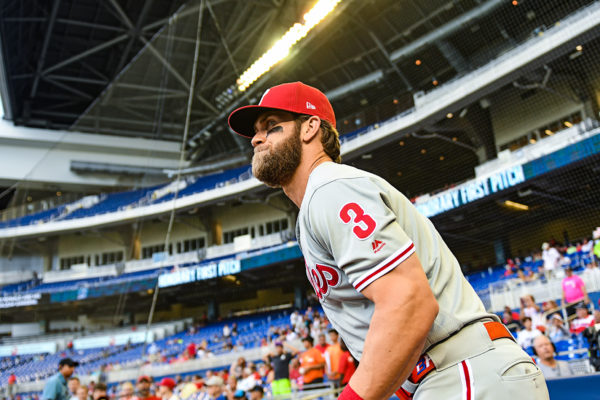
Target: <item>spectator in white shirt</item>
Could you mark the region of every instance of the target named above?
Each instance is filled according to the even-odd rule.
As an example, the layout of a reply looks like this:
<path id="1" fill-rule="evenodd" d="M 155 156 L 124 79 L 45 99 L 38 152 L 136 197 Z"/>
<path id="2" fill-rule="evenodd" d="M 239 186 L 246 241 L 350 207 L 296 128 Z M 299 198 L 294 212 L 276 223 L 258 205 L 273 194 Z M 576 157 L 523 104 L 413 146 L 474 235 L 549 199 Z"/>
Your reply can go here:
<path id="1" fill-rule="evenodd" d="M 257 381 L 251 368 L 250 367 L 246 367 L 243 371 L 242 378 L 238 383 L 237 385 L 237 389 L 246 392 L 250 390 L 258 384 L 261 382 Z"/>
<path id="2" fill-rule="evenodd" d="M 522 324 L 526 328 L 518 332 L 517 338 L 517 342 L 522 348 L 526 349 L 532 347 L 534 338 L 538 336 L 543 334 L 537 329 L 533 328 L 532 321 L 531 317 L 524 317 L 522 320 Z"/>
<path id="3" fill-rule="evenodd" d="M 540 308 L 535 302 L 534 296 L 530 295 L 526 295 L 521 298 L 521 309 L 520 316 L 522 320 L 525 317 L 529 317 L 532 321 L 534 328 L 541 329 L 545 329 L 546 321 Z"/>
<path id="4" fill-rule="evenodd" d="M 553 246 L 546 242 L 542 246 L 543 253 L 542 254 L 543 263 L 544 263 L 543 267 L 546 275 L 546 279 L 548 280 L 555 275 L 555 271 L 560 264 L 562 257 L 559 251 Z"/>

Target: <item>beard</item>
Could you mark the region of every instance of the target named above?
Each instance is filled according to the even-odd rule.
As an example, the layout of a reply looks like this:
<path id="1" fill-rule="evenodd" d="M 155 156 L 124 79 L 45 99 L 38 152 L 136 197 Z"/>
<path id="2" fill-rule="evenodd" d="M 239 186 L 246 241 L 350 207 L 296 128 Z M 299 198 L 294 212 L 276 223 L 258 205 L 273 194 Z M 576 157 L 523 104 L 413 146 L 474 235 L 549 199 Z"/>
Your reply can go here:
<path id="1" fill-rule="evenodd" d="M 300 163 L 302 150 L 300 136 L 297 128 L 292 136 L 284 141 L 269 149 L 257 152 L 253 155 L 252 162 L 252 172 L 255 177 L 268 186 L 278 188 L 290 182 L 296 170 Z"/>

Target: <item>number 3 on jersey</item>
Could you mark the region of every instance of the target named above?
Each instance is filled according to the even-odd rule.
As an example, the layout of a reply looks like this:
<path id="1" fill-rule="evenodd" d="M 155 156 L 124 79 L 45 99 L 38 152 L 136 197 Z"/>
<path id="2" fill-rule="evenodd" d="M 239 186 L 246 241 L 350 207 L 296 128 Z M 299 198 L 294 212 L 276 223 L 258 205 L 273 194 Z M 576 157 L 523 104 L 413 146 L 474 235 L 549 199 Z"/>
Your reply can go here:
<path id="1" fill-rule="evenodd" d="M 346 224 L 352 222 L 354 226 L 353 228 L 353 232 L 360 240 L 364 240 L 371 236 L 376 227 L 376 222 L 370 215 L 366 214 L 361 206 L 356 203 L 352 202 L 344 205 L 340 211 L 339 216 L 342 221 Z"/>

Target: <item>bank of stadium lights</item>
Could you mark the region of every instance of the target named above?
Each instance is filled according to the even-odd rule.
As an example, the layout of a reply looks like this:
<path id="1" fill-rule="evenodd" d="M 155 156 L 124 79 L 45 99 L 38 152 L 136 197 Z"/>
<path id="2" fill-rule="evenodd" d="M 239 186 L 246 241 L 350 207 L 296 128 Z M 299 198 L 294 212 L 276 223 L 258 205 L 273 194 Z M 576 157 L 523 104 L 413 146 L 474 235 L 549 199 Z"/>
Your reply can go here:
<path id="1" fill-rule="evenodd" d="M 562 123 L 566 126 L 564 127 L 570 128 L 574 125 L 569 121 L 564 121 L 564 123 Z"/>
<path id="2" fill-rule="evenodd" d="M 304 15 L 304 23 L 296 23 L 266 52 L 247 69 L 237 80 L 237 89 L 242 92 L 246 90 L 259 78 L 287 56 L 294 45 L 303 38 L 330 13 L 332 12 L 341 0 L 319 0 L 315 6 Z"/>

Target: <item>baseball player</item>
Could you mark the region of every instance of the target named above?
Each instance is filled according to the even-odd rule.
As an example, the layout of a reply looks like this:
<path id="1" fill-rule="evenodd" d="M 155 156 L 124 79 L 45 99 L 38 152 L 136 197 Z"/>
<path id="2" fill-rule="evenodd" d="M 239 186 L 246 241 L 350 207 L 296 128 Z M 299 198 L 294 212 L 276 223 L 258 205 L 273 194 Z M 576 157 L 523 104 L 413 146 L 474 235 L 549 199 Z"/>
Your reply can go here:
<path id="1" fill-rule="evenodd" d="M 259 104 L 238 108 L 228 118 L 232 130 L 251 139 L 254 152 L 252 167 L 254 176 L 271 187 L 282 187 L 286 195 L 299 207 L 296 234 L 305 259 L 306 273 L 332 325 L 340 334 L 352 354 L 360 364 L 339 398 L 345 400 L 385 400 L 395 393 L 402 399 L 549 399 L 547 388 L 541 372 L 531 359 L 517 344 L 497 316 L 486 312 L 480 300 L 461 272 L 458 262 L 430 221 L 419 213 L 409 200 L 385 180 L 375 175 L 340 163 L 340 146 L 333 109 L 325 95 L 315 88 L 296 82 L 272 87 L 266 91 Z"/>

